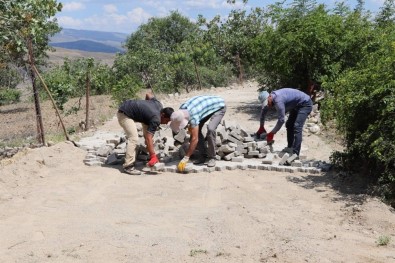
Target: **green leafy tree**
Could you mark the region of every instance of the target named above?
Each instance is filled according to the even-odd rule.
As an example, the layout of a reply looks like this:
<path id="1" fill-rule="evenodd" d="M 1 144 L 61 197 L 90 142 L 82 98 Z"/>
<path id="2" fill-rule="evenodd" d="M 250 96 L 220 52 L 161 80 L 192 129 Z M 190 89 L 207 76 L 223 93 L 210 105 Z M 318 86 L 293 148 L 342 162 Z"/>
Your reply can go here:
<path id="1" fill-rule="evenodd" d="M 211 43 L 219 56 L 222 57 L 225 63 L 230 63 L 233 65 L 234 71 L 238 76 L 239 82 L 243 81 L 243 75 L 251 75 L 251 63 L 252 59 L 250 50 L 250 44 L 255 37 L 262 32 L 265 22 L 263 18 L 263 13 L 261 8 L 250 9 L 248 13 L 246 9 L 233 9 L 224 21 L 220 16 L 214 17 L 211 21 L 207 21 L 204 17 L 200 16 L 198 20 L 199 25 L 204 26 L 205 30 L 205 34 L 204 38 Z M 227 0 L 228 4 L 233 4 L 236 2 Z M 246 5 L 249 1 L 245 0 L 242 2 Z"/>
<path id="2" fill-rule="evenodd" d="M 345 152 L 336 152 L 332 157 L 335 164 L 345 169 L 368 176 L 373 180 L 377 180 L 378 184 L 375 192 L 379 194 L 393 206 L 395 205 L 395 101 L 395 24 L 393 20 L 394 14 L 393 9 L 389 8 L 394 1 L 387 1 L 375 19 L 374 30 L 370 31 L 370 36 L 374 39 L 365 48 L 364 56 L 355 66 L 345 71 L 336 79 L 325 84 L 327 95 L 324 101 L 322 115 L 324 120 L 335 119 L 338 131 L 344 135 L 346 147 Z M 373 51 L 366 52 L 371 49 L 374 45 Z"/>
<path id="3" fill-rule="evenodd" d="M 81 97 L 86 94 L 87 77 L 89 77 L 90 95 L 111 94 L 115 79 L 112 69 L 107 65 L 95 61 L 91 58 L 83 58 L 72 60 L 66 58 L 62 65 L 54 67 L 43 74 L 43 77 L 50 91 L 58 106 L 61 110 L 64 110 L 64 105 L 70 98 Z M 43 99 L 47 98 L 47 93 L 41 93 Z M 41 87 L 41 83 L 37 84 Z M 75 108 L 75 110 L 79 110 L 79 108 Z"/>
<path id="4" fill-rule="evenodd" d="M 305 89 L 309 81 L 313 79 L 322 82 L 335 78 L 346 69 L 355 66 L 366 53 L 375 49 L 371 35 L 373 29 L 369 20 L 369 16 L 353 11 L 341 4 L 333 10 L 326 9 L 325 5 L 313 5 L 314 1 L 294 1 L 297 3 L 288 8 L 284 8 L 282 4 L 271 5 L 265 15 L 270 22 L 262 34 L 255 39 L 254 47 L 257 69 L 262 73 L 259 79 L 261 84 L 274 88 L 289 86 L 301 89 Z"/>
<path id="5" fill-rule="evenodd" d="M 60 30 L 54 18 L 56 12 L 61 11 L 62 5 L 54 0 L 22 0 L 18 1 L 0 1 L 0 21 L 2 30 L 0 32 L 0 53 L 1 65 L 11 60 L 15 63 L 26 67 L 32 80 L 33 90 L 36 108 L 38 141 L 45 144 L 44 129 L 41 114 L 41 110 L 39 100 L 38 91 L 35 85 L 35 79 L 38 73 L 36 66 L 41 64 L 46 56 L 46 52 L 49 48 L 49 37 Z"/>
<path id="6" fill-rule="evenodd" d="M 119 80 L 126 76 L 128 81 L 122 81 L 122 83 L 129 83 L 132 85 L 142 85 L 139 87 L 129 87 L 133 90 L 137 90 L 143 88 L 150 88 L 155 91 L 168 92 L 178 91 L 181 89 L 189 90 L 204 85 L 216 85 L 209 79 L 213 80 L 212 76 L 208 77 L 212 71 L 220 69 L 219 75 L 225 73 L 224 69 L 218 66 L 221 62 L 221 60 L 203 38 L 201 30 L 199 26 L 177 12 L 172 12 L 169 16 L 162 18 L 153 18 L 149 20 L 147 24 L 141 25 L 138 30 L 129 37 L 126 44 L 127 50 L 126 54 L 121 54 L 117 56 L 114 65 L 114 72 Z M 124 85 L 118 85 L 118 90 Z"/>

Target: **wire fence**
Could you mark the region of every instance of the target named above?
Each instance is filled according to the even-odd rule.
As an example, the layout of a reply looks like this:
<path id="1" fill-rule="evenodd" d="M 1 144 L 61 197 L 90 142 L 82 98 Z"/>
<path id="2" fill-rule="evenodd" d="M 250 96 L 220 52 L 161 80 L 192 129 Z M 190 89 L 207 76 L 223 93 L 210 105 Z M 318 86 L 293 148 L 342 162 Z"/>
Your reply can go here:
<path id="1" fill-rule="evenodd" d="M 37 143 L 39 135 L 38 124 L 38 113 L 34 103 L 31 98 L 31 101 L 23 102 L 10 105 L 6 105 L 0 106 L 0 146 L 19 146 L 30 143 Z M 60 114 L 68 134 L 73 134 L 84 130 L 85 126 L 86 110 L 85 99 L 81 100 L 78 98 L 69 100 L 65 105 L 64 109 Z M 100 96 L 93 96 L 90 98 L 89 119 L 90 129 L 102 124 L 115 115 L 117 107 L 109 96 L 102 95 Z M 44 135 L 46 140 L 60 140 L 64 139 L 64 132 L 55 110 L 49 100 L 40 103 L 40 111 L 44 128 Z"/>

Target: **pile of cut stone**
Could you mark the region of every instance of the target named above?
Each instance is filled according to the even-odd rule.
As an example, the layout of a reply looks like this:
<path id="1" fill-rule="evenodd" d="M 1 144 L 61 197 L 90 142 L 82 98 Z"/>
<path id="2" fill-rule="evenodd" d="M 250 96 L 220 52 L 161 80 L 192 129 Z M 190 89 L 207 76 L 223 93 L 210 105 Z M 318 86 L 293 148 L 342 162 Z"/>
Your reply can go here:
<path id="1" fill-rule="evenodd" d="M 318 173 L 323 170 L 329 169 L 329 165 L 324 162 L 311 160 L 307 161 L 301 156 L 300 160 L 290 160 L 290 154 L 283 151 L 274 152 L 272 145 L 267 145 L 267 142 L 262 138 L 257 138 L 238 125 L 229 125 L 224 119 L 217 129 L 217 166 L 211 168 L 194 165 L 190 162 L 187 167 L 190 172 L 222 170 L 223 169 L 241 169 L 252 168 L 266 170 L 273 170 L 295 172 L 299 171 L 304 172 Z M 77 143 L 82 148 L 88 151 L 84 163 L 89 166 L 114 165 L 123 163 L 126 150 L 126 141 L 123 134 L 102 133 L 101 135 L 96 134 L 93 141 L 97 142 L 95 145 L 90 138 L 86 138 Z M 188 149 L 190 136 L 185 130 L 181 130 L 178 134 L 174 134 L 168 126 L 162 126 L 160 130 L 155 133 L 154 138 L 154 143 L 155 151 L 161 164 L 155 166 L 157 170 L 176 171 L 176 165 L 183 157 Z M 138 126 L 139 137 L 139 141 L 136 148 L 136 166 L 144 166 L 149 159 L 149 155 L 147 151 L 141 126 Z M 199 154 L 196 150 L 191 159 L 197 158 Z M 101 143 L 99 143 L 99 138 L 102 138 Z"/>

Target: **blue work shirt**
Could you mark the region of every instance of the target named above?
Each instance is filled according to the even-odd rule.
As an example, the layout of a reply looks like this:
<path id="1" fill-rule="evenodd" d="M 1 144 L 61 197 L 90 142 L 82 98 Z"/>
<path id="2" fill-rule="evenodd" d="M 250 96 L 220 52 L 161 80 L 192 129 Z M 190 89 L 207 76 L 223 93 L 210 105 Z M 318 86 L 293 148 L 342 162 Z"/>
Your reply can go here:
<path id="1" fill-rule="evenodd" d="M 277 112 L 277 116 L 278 120 L 275 126 L 271 132 L 275 134 L 277 133 L 285 122 L 285 113 L 297 108 L 307 106 L 311 106 L 312 104 L 311 98 L 305 93 L 299 90 L 292 88 L 283 88 L 278 90 L 274 91 L 270 94 L 273 100 L 273 104 L 275 107 Z M 263 126 L 265 120 L 265 116 L 268 110 L 268 105 L 262 109 L 260 122 Z"/>

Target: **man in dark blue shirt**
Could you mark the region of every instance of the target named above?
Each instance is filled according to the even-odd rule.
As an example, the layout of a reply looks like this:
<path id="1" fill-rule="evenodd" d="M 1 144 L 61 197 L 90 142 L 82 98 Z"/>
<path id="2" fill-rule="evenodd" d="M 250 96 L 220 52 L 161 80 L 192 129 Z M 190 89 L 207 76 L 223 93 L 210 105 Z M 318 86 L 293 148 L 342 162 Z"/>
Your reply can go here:
<path id="1" fill-rule="evenodd" d="M 269 107 L 275 106 L 277 113 L 277 117 L 278 119 L 276 124 L 272 131 L 268 133 L 266 138 L 268 143 L 273 142 L 274 134 L 277 133 L 285 122 L 285 113 L 289 111 L 289 116 L 286 124 L 287 134 L 288 148 L 292 148 L 292 153 L 299 157 L 301 147 L 303 126 L 312 109 L 313 104 L 311 98 L 305 93 L 299 90 L 291 88 L 283 88 L 269 93 L 264 91 L 259 94 L 259 99 L 262 104 L 260 123 L 260 128 L 257 132 L 266 132 L 264 128 L 265 116 Z"/>
<path id="2" fill-rule="evenodd" d="M 147 94 L 145 100 L 125 100 L 120 106 L 117 115 L 118 121 L 120 125 L 124 130 L 127 138 L 127 144 L 125 160 L 123 167 L 125 173 L 136 175 L 138 175 L 142 173 L 134 168 L 136 156 L 136 145 L 138 141 L 138 131 L 135 122 L 142 123 L 144 136 L 147 147 L 147 150 L 150 155 L 150 161 L 148 162 L 148 166 L 152 167 L 159 161 L 155 153 L 153 143 L 153 137 L 160 124 L 167 124 L 170 120 L 170 116 L 174 111 L 171 107 L 163 108 L 162 104 L 151 94 Z"/>

